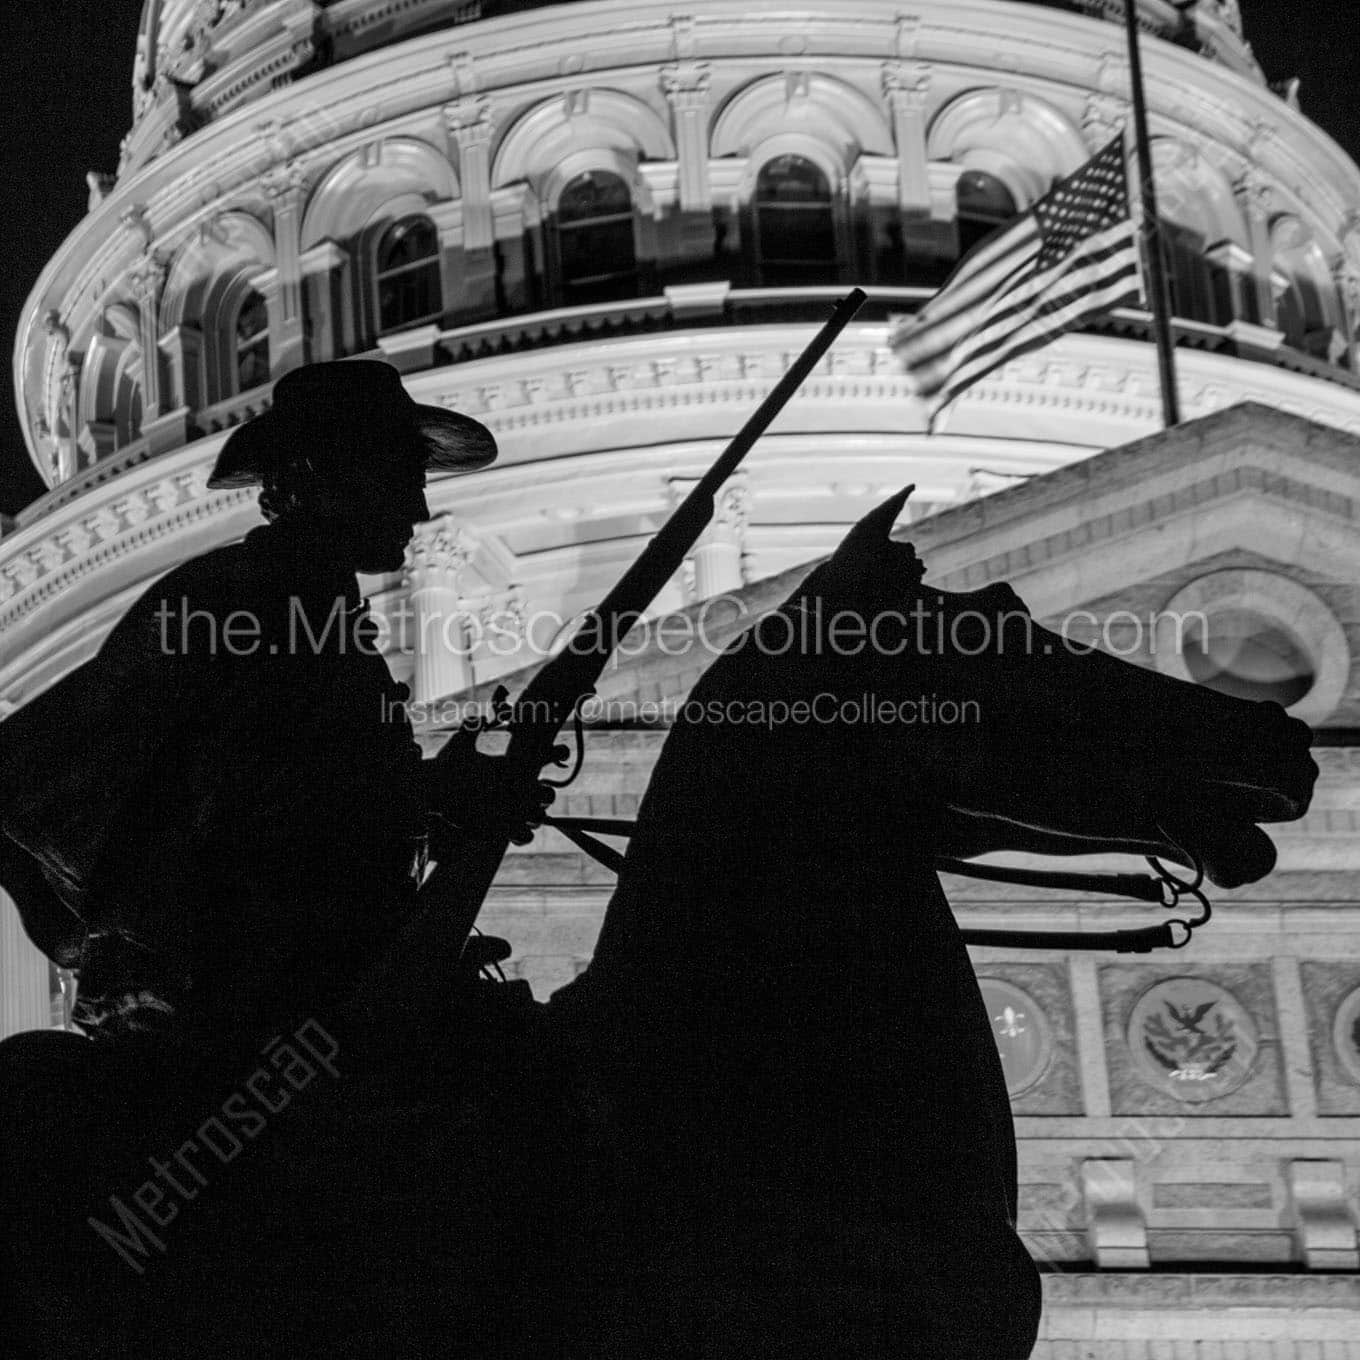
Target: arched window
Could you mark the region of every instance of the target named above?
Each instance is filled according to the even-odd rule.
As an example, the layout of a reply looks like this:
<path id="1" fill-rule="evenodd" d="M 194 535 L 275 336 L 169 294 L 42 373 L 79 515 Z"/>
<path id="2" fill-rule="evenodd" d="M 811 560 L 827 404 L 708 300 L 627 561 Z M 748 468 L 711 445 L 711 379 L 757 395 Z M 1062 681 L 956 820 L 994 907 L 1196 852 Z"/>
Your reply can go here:
<path id="1" fill-rule="evenodd" d="M 1282 626 L 1247 609 L 1231 609 L 1212 614 L 1205 625 L 1188 629 L 1183 650 L 1184 663 L 1194 681 L 1231 696 L 1252 700 L 1271 700 L 1287 707 L 1301 700 L 1314 687 L 1315 668 L 1303 645 Z"/>
<path id="2" fill-rule="evenodd" d="M 559 266 L 563 298 L 566 305 L 636 295 L 638 274 L 634 230 L 634 209 L 630 188 L 620 176 L 604 171 L 589 171 L 568 181 L 559 198 L 556 213 Z"/>
<path id="3" fill-rule="evenodd" d="M 379 243 L 376 256 L 378 297 L 379 329 L 384 333 L 439 319 L 443 312 L 438 233 L 429 218 L 417 215 L 403 218 L 386 230 Z"/>
<path id="4" fill-rule="evenodd" d="M 759 171 L 753 199 L 754 252 L 757 276 L 762 284 L 776 286 L 835 281 L 837 257 L 831 188 L 824 173 L 811 161 L 795 155 L 781 155 L 767 162 Z"/>
<path id="5" fill-rule="evenodd" d="M 1017 215 L 1017 206 L 1010 192 L 998 178 L 983 171 L 965 170 L 956 183 L 956 214 L 960 258 L 999 226 Z"/>
<path id="6" fill-rule="evenodd" d="M 234 343 L 236 388 L 237 392 L 245 392 L 267 381 L 270 373 L 269 332 L 267 307 L 264 297 L 253 289 L 246 293 L 237 311 L 234 329 Z"/>
<path id="7" fill-rule="evenodd" d="M 1225 324 L 1233 320 L 1234 310 L 1232 281 L 1228 269 L 1209 258 L 1207 242 L 1204 233 L 1186 225 L 1161 219 L 1160 230 L 1170 287 L 1172 314 L 1179 318 L 1214 324 Z"/>

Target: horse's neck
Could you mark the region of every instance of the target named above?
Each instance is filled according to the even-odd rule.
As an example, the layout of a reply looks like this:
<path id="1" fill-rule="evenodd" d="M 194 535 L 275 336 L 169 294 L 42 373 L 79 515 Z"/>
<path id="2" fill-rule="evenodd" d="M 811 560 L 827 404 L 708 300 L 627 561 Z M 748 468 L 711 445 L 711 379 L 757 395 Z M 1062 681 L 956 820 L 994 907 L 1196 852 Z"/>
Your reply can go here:
<path id="1" fill-rule="evenodd" d="M 794 747 L 783 733 L 737 734 L 727 741 L 700 727 L 673 731 L 640 810 L 638 827 L 595 954 L 602 963 L 643 949 L 678 959 L 708 938 L 739 949 L 776 918 L 786 921 L 789 930 L 810 936 L 852 930 L 856 948 L 871 949 L 892 916 L 906 914 L 931 933 L 944 929 L 948 911 L 933 871 L 929 827 L 904 821 L 901 804 L 887 805 L 882 789 L 866 791 L 834 765 L 834 755 Z"/>

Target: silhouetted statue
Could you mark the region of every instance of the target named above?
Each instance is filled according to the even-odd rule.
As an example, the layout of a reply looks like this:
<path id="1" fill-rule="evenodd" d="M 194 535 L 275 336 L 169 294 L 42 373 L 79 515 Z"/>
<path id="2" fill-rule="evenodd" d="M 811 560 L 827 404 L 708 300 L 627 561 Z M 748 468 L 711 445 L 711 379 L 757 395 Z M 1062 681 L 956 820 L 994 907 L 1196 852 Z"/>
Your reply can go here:
<path id="1" fill-rule="evenodd" d="M 148 1029 L 201 1044 L 229 1032 L 254 1042 L 290 1016 L 328 1013 L 382 947 L 412 899 L 430 812 L 456 816 L 488 800 L 489 789 L 450 764 L 473 757 L 467 742 L 448 747 L 449 759 L 423 762 L 404 711 L 407 689 L 391 681 L 354 575 L 399 570 L 414 523 L 430 518 L 423 491 L 426 469 L 469 470 L 494 460 L 495 440 L 478 422 L 440 407 L 415 405 L 387 363 L 349 362 L 301 367 L 279 380 L 272 410 L 236 431 L 222 449 L 209 484 L 218 488 L 264 484 L 260 504 L 268 523 L 234 544 L 189 561 L 156 582 L 123 616 L 94 661 L 1 727 L 4 749 L 29 776 L 6 792 L 5 830 L 22 838 L 46 877 L 50 897 L 18 895 L 31 932 L 48 954 L 80 967 L 79 1021 L 98 1036 Z"/>
<path id="2" fill-rule="evenodd" d="M 1238 701 L 1069 645 L 1035 625 L 1008 586 L 955 595 L 927 588 L 911 547 L 889 540 L 902 495 L 866 518 L 781 610 L 762 620 L 706 672 L 661 753 L 591 967 L 530 1020 L 475 1021 L 485 1065 L 470 1081 L 459 1017 L 394 1054 L 400 1071 L 442 1074 L 415 1089 L 319 1077 L 241 1158 L 218 1202 L 182 1205 L 180 1243 L 102 1296 L 124 1304 L 140 1289 L 159 1322 L 180 1315 L 197 1353 L 562 1357 L 910 1357 L 914 1360 L 1023 1360 L 1035 1340 L 1038 1278 L 1017 1236 L 1015 1151 L 1005 1081 L 972 970 L 933 869 L 934 857 L 1008 848 L 1056 853 L 1111 850 L 1197 858 L 1220 886 L 1258 879 L 1274 867 L 1273 847 L 1256 824 L 1302 816 L 1315 778 L 1306 728 L 1274 705 Z M 24 1305 L 38 1317 L 56 1291 L 30 1263 Z M 33 1228 L 37 1207 L 19 1192 L 22 1225 L 11 1237 L 55 1253 Z M 121 1265 L 101 1242 L 82 1280 L 111 1276 Z M 81 1177 L 86 1203 L 98 1200 L 100 1182 Z"/>
<path id="3" fill-rule="evenodd" d="M 0 879 L 15 897 L 29 933 L 49 957 L 80 972 L 76 1018 L 95 1043 L 57 1034 L 29 1034 L 7 1048 L 11 1065 L 32 1054 L 43 1091 L 12 1111 L 17 1141 L 32 1144 L 40 1132 L 65 1154 L 106 1142 L 93 1164 L 149 1139 L 171 1118 L 155 1101 L 175 1092 L 191 1114 L 223 1080 L 242 1080 L 265 1041 L 310 1020 L 343 1044 L 352 1071 L 359 1035 L 344 1033 L 359 991 L 374 980 L 427 1005 L 404 1008 L 416 1023 L 450 1024 L 449 1007 L 415 977 L 415 966 L 451 972 L 456 959 L 383 960 L 412 914 L 432 812 L 448 824 L 494 820 L 516 802 L 468 742 L 450 743 L 438 759 L 423 761 L 405 713 L 406 688 L 392 681 L 359 593 L 355 574 L 399 571 L 413 525 L 430 517 L 424 494 L 426 470 L 465 471 L 491 463 L 497 451 L 490 432 L 469 417 L 413 402 L 387 363 L 350 362 L 299 368 L 277 382 L 271 411 L 234 432 L 222 449 L 209 483 L 221 489 L 259 484 L 266 523 L 239 542 L 186 562 L 154 583 L 121 618 L 95 659 L 0 727 L 6 779 L 0 799 Z M 105 1211 L 122 1180 L 90 1184 Z M 44 1198 L 44 1177 L 29 1175 L 24 1192 Z"/>

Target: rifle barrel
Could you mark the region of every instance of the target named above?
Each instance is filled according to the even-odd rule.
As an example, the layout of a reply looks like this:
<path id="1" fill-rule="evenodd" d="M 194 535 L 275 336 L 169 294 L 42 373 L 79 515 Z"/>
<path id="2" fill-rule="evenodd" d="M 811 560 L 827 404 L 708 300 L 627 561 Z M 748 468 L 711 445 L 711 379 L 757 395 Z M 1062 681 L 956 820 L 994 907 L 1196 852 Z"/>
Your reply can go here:
<path id="1" fill-rule="evenodd" d="M 512 720 L 510 741 L 505 758 L 510 779 L 522 778 L 527 790 L 550 762 L 556 737 L 579 703 L 590 695 L 618 644 L 668 582 L 712 519 L 715 495 L 867 299 L 863 290 L 856 288 L 838 303 L 832 314 L 621 579 L 589 615 L 563 651 L 546 664 L 529 683 L 518 707 L 523 718 Z M 421 896 L 454 916 L 448 923 L 451 938 L 465 940 L 508 848 L 508 838 L 469 844 L 456 862 L 438 864 L 426 883 Z"/>

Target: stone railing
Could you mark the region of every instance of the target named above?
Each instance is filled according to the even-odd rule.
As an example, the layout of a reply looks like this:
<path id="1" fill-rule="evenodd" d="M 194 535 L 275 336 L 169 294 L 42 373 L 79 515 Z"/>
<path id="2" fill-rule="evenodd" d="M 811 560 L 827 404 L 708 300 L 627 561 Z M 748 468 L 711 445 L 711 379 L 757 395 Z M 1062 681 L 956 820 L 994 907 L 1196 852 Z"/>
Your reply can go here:
<path id="1" fill-rule="evenodd" d="M 221 432 L 253 418 L 269 408 L 272 402 L 273 383 L 269 382 L 200 409 L 193 417 L 192 423 L 205 435 Z"/>

